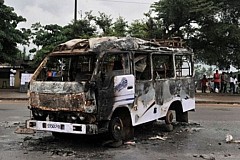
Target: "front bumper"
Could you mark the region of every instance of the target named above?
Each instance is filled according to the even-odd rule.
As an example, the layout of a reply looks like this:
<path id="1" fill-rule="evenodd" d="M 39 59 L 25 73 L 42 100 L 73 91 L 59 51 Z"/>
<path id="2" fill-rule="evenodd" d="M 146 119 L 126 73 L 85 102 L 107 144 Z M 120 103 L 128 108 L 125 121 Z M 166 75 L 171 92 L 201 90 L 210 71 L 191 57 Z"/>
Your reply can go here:
<path id="1" fill-rule="evenodd" d="M 43 121 L 31 120 L 27 120 L 26 122 L 27 128 L 34 129 L 32 130 L 46 131 L 64 133 L 81 134 L 85 134 L 89 135 L 94 134 L 98 134 L 98 129 L 97 125 L 93 124 L 83 124 L 67 123 L 61 122 Z"/>

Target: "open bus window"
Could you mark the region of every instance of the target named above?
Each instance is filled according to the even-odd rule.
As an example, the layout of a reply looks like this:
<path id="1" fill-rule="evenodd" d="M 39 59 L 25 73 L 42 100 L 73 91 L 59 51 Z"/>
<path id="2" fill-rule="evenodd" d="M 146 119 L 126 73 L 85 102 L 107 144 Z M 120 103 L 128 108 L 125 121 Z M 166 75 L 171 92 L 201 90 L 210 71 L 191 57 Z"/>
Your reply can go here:
<path id="1" fill-rule="evenodd" d="M 166 55 L 162 54 L 154 54 L 152 55 L 153 67 L 153 78 L 156 79 L 170 78 L 174 77 L 173 57 L 172 55 L 164 54 Z"/>
<path id="2" fill-rule="evenodd" d="M 128 54 L 123 52 L 124 53 L 110 53 L 106 54 L 101 62 L 101 72 L 107 74 L 115 75 L 119 75 L 130 74 L 130 67 L 129 58 Z"/>
<path id="3" fill-rule="evenodd" d="M 107 87 L 110 85 L 111 81 L 114 76 L 122 75 L 126 75 L 130 74 L 130 67 L 129 54 L 126 52 L 118 52 L 114 53 L 110 52 L 110 53 L 105 54 L 103 58 L 100 62 L 100 68 L 99 73 L 101 73 L 102 83 L 103 83 L 103 87 Z"/>
<path id="4" fill-rule="evenodd" d="M 79 56 L 51 56 L 49 57 L 47 62 L 40 72 L 37 77 L 37 80 L 46 81 L 85 81 L 90 80 L 95 64 L 95 60 L 93 56 L 86 56 L 83 55 Z"/>
<path id="5" fill-rule="evenodd" d="M 144 54 L 137 54 L 137 52 L 134 56 L 134 62 L 135 68 L 136 80 L 150 80 L 151 78 L 151 73 L 150 60 L 148 55 Z"/>
<path id="6" fill-rule="evenodd" d="M 192 76 L 192 59 L 191 55 L 176 55 L 175 57 L 176 69 L 176 73 L 177 77 L 188 77 Z"/>

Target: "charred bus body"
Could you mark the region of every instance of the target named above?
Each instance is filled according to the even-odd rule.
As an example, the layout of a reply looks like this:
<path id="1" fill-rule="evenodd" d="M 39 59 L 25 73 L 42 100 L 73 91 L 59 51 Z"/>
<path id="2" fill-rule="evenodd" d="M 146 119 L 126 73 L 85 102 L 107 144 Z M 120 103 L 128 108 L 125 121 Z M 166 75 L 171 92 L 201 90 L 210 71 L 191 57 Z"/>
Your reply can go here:
<path id="1" fill-rule="evenodd" d="M 60 45 L 51 53 L 42 62 L 35 72 L 30 82 L 29 95 L 29 107 L 33 117 L 27 121 L 27 127 L 37 130 L 50 131 L 54 133 L 95 134 L 105 132 L 109 132 L 113 140 L 126 140 L 132 138 L 133 134 L 133 127 L 144 123 L 160 119 L 165 119 L 166 124 L 171 124 L 173 115 L 171 111 L 175 111 L 176 115 L 176 121 L 183 122 L 188 122 L 188 111 L 195 110 L 195 92 L 193 74 L 193 52 L 184 48 L 176 48 L 162 47 L 159 43 L 147 41 L 135 38 L 128 38 L 104 37 L 103 38 L 81 39 L 77 39 L 69 41 Z"/>

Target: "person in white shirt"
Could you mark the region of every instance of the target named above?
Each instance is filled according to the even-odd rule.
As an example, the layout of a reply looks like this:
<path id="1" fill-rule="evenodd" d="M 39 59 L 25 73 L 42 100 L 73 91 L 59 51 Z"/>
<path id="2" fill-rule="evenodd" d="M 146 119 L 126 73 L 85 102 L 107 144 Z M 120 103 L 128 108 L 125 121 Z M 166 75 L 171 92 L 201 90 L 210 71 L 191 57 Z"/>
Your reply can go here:
<path id="1" fill-rule="evenodd" d="M 234 93 L 238 93 L 238 78 L 237 80 L 236 75 L 234 75 L 233 79 L 234 77 Z"/>
<path id="2" fill-rule="evenodd" d="M 230 77 L 229 81 L 230 85 L 230 93 L 234 93 L 235 91 L 234 79 L 231 71 L 230 74 L 229 79 Z"/>

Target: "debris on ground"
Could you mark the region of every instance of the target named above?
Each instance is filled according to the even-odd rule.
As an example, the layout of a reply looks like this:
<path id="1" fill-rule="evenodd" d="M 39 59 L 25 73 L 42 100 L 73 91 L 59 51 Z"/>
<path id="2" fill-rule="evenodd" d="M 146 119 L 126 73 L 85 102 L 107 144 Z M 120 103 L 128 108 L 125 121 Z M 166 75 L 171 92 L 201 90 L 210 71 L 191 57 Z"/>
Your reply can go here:
<path id="1" fill-rule="evenodd" d="M 196 158 L 201 158 L 207 160 L 215 160 L 215 157 L 212 155 L 203 154 L 199 155 L 195 154 L 192 156 Z"/>
<path id="2" fill-rule="evenodd" d="M 2 127 L 3 125 L 4 128 L 8 128 L 15 127 L 20 125 L 20 122 L 6 121 L 2 122 L 0 122 L 0 126 Z"/>
<path id="3" fill-rule="evenodd" d="M 166 137 L 162 137 L 157 135 L 158 136 L 153 137 L 150 137 L 149 140 L 162 140 L 164 141 L 168 138 Z"/>
<path id="4" fill-rule="evenodd" d="M 198 132 L 204 128 L 186 128 L 184 131 L 191 133 L 196 132 Z"/>
<path id="5" fill-rule="evenodd" d="M 23 139 L 25 141 L 31 140 L 33 138 L 28 136 Z"/>
<path id="6" fill-rule="evenodd" d="M 123 143 L 125 144 L 123 145 L 131 145 L 135 146 L 136 144 L 136 142 L 134 141 L 128 141 Z"/>
<path id="7" fill-rule="evenodd" d="M 36 132 L 32 129 L 22 127 L 18 127 L 15 131 L 15 133 L 20 134 L 33 134 Z"/>
<path id="8" fill-rule="evenodd" d="M 224 157 L 230 157 L 232 155 L 230 154 L 225 154 Z"/>
<path id="9" fill-rule="evenodd" d="M 232 135 L 228 134 L 226 136 L 226 143 L 240 143 L 240 140 L 234 140 Z"/>
<path id="10" fill-rule="evenodd" d="M 120 147 L 123 143 L 121 139 L 121 141 L 117 141 L 109 140 L 105 142 L 101 145 L 107 147 L 116 148 Z"/>
<path id="11" fill-rule="evenodd" d="M 52 150 L 51 153 L 52 151 L 52 156 L 57 156 L 55 155 L 60 156 L 67 157 L 71 156 L 75 156 L 77 154 L 73 151 L 61 150 L 62 149 L 58 150 Z"/>

